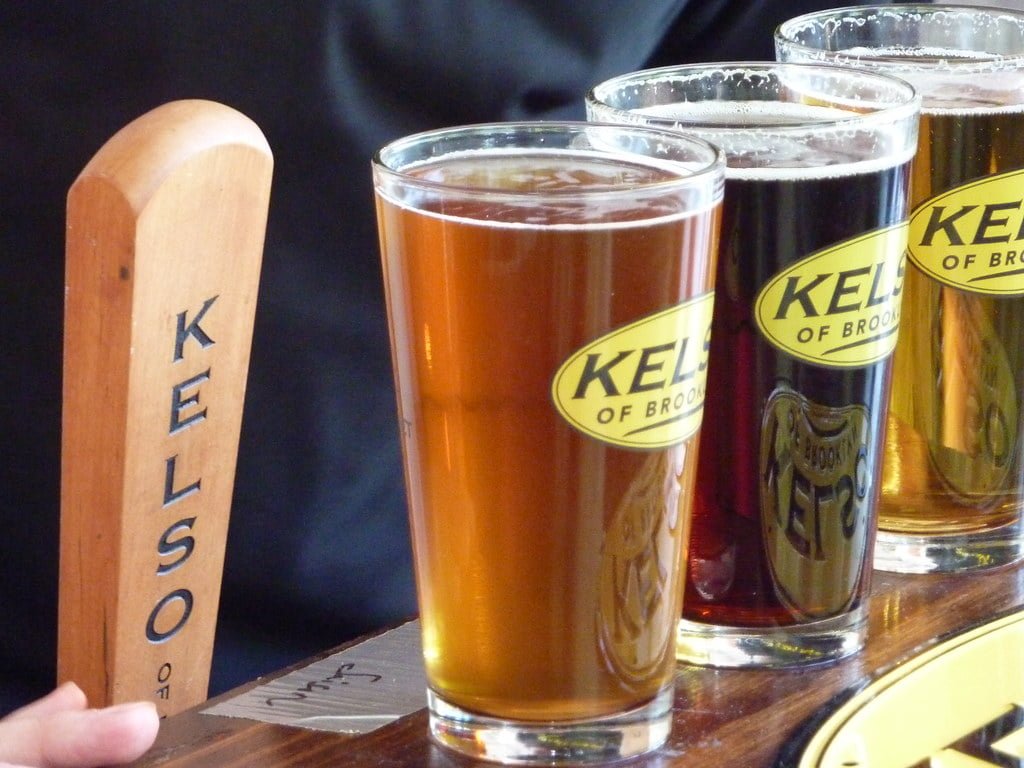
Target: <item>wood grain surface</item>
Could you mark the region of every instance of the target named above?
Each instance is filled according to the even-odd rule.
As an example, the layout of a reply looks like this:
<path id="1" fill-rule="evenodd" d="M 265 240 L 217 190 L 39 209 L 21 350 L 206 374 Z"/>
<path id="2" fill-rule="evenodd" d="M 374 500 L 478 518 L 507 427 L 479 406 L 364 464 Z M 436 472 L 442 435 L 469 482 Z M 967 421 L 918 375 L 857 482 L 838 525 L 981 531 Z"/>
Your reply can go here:
<path id="1" fill-rule="evenodd" d="M 673 732 L 667 744 L 656 752 L 627 764 L 647 767 L 732 766 L 754 768 L 789 765 L 810 725 L 834 706 L 881 674 L 945 637 L 1024 606 L 1024 567 L 1016 566 L 982 574 L 950 576 L 903 576 L 875 572 L 868 644 L 863 652 L 847 660 L 820 667 L 786 671 L 717 670 L 679 666 Z M 366 735 L 347 736 L 203 714 L 201 706 L 165 720 L 155 747 L 135 765 L 174 768 L 209 766 L 355 766 L 399 768 L 405 766 L 462 766 L 476 764 L 431 743 L 428 735 L 426 712 L 422 710 Z M 237 691 L 219 698 L 231 698 Z"/>
<path id="2" fill-rule="evenodd" d="M 252 120 L 224 105 L 198 99 L 163 104 L 124 127 L 95 154 L 68 192 L 66 257 L 58 679 L 78 681 L 94 706 L 141 699 L 154 700 L 162 714 L 174 714 L 206 699 L 274 160 L 264 136 Z"/>

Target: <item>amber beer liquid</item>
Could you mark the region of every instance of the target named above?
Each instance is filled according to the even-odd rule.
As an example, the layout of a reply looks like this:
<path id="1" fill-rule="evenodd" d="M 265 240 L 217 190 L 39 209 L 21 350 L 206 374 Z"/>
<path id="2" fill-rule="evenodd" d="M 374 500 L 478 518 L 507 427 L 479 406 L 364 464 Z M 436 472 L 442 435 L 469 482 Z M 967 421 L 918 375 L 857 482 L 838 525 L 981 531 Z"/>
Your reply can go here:
<path id="1" fill-rule="evenodd" d="M 944 285 L 911 265 L 904 305 L 907 321 L 897 351 L 880 525 L 885 532 L 913 535 L 951 535 L 999 532 L 1019 525 L 1022 505 L 1021 483 L 1024 478 L 1024 452 L 1020 431 L 1024 377 L 1024 298 L 978 294 Z M 914 191 L 915 207 L 946 191 L 980 178 L 1024 168 L 1024 107 L 1004 111 L 953 107 L 944 111 L 923 111 Z M 950 248 L 949 265 L 974 258 L 1007 275 L 1024 269 L 1024 233 L 1020 211 L 1024 188 L 1022 180 L 1016 195 L 988 201 L 961 214 L 970 204 L 932 207 L 927 215 L 936 217 L 930 240 L 966 245 L 970 251 L 960 258 Z M 975 563 L 984 566 L 987 553 L 980 552 Z M 925 221 L 920 240 L 930 235 Z"/>
<path id="2" fill-rule="evenodd" d="M 896 353 L 881 497 L 876 568 L 905 572 L 968 571 L 1012 563 L 1024 557 L 1024 531 L 1021 519 L 1024 462 L 1022 398 L 1024 391 L 1024 263 L 1024 220 L 1024 12 L 991 8 L 897 5 L 834 10 L 798 17 L 783 24 L 775 35 L 779 57 L 790 60 L 822 60 L 892 74 L 911 82 L 922 96 L 922 119 L 914 172 L 903 317 Z"/>
<path id="3" fill-rule="evenodd" d="M 724 148 L 727 164 L 703 438 L 699 458 L 683 608 L 677 640 L 678 659 L 715 666 L 782 666 L 835 660 L 858 650 L 864 641 L 892 351 L 900 325 L 908 192 L 918 113 L 912 89 L 899 81 L 830 68 L 766 63 L 726 63 L 672 67 L 628 74 L 597 86 L 588 101 L 590 119 L 633 121 L 695 133 Z"/>
<path id="4" fill-rule="evenodd" d="M 428 675 L 452 702 L 473 711 L 536 720 L 576 718 L 636 706 L 652 697 L 675 662 L 671 647 L 679 585 L 671 576 L 678 563 L 665 556 L 683 536 L 692 481 L 695 439 L 649 454 L 597 444 L 568 425 L 551 403 L 551 378 L 565 357 L 597 336 L 685 300 L 698 288 L 681 254 L 711 240 L 711 220 L 706 214 L 632 226 L 555 224 L 542 210 L 518 210 L 510 220 L 486 224 L 484 204 L 470 203 L 458 210 L 415 211 L 382 199 L 380 215 L 389 234 L 385 256 L 391 304 L 408 313 L 396 331 L 395 346 L 410 351 L 408 377 L 415 382 L 401 380 L 406 451 L 418 459 L 408 472 Z M 516 162 L 528 167 L 534 183 L 554 183 L 565 170 L 539 157 L 489 159 L 511 178 Z M 460 173 L 479 173 L 479 160 L 460 168 L 455 163 L 415 171 L 456 185 Z M 707 358 L 704 351 L 683 362 L 678 376 L 692 376 Z M 675 354 L 658 355 L 659 370 L 675 369 Z M 568 170 L 582 178 L 586 167 L 578 159 Z M 652 613 L 659 622 L 645 626 L 644 613 Z M 651 398 L 661 410 L 660 393 L 653 389 Z M 597 378 L 591 386 L 606 394 Z"/>
<path id="5" fill-rule="evenodd" d="M 578 151 L 479 151 L 421 163 L 404 171 L 410 182 L 485 192 L 446 195 L 442 203 L 392 196 L 378 188 L 377 205 L 396 377 L 427 676 L 436 738 L 470 753 L 445 723 L 452 708 L 468 717 L 508 723 L 586 723 L 662 702 L 670 716 L 675 628 L 680 602 L 710 326 L 718 199 L 682 207 L 670 188 L 680 173 L 624 156 Z M 586 759 L 585 743 L 600 746 L 595 757 L 612 758 L 621 747 L 603 745 L 597 725 L 585 727 L 569 758 Z M 684 421 L 694 425 L 682 438 L 647 438 Z M 558 198 L 576 190 L 592 200 L 580 205 Z M 663 182 L 667 188 L 661 195 L 642 192 Z"/>

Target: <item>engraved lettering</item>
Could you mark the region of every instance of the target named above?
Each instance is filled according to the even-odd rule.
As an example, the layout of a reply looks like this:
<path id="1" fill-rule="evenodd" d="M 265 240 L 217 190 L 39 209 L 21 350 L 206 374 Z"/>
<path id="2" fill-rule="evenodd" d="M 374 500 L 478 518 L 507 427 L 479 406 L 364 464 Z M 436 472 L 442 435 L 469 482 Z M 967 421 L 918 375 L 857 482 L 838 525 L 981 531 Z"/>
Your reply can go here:
<path id="1" fill-rule="evenodd" d="M 179 313 L 177 317 L 177 329 L 175 337 L 173 361 L 177 362 L 183 359 L 184 355 L 183 349 L 186 340 L 191 337 L 197 341 L 203 349 L 215 344 L 214 340 L 206 333 L 200 325 L 203 319 L 219 296 L 215 296 L 206 300 L 200 310 L 191 321 L 187 321 L 187 311 Z"/>
<path id="2" fill-rule="evenodd" d="M 184 626 L 188 620 L 193 607 L 193 596 L 190 590 L 182 588 L 172 591 L 158 602 L 151 612 L 146 625 L 145 634 L 149 642 L 156 644 L 166 642 L 175 636 Z M 157 628 L 157 623 L 164 610 L 176 603 L 180 603 L 181 614 L 168 629 L 161 630 Z"/>
<path id="3" fill-rule="evenodd" d="M 158 557 L 168 557 L 180 552 L 178 558 L 168 563 L 161 563 L 156 570 L 157 575 L 165 575 L 175 570 L 186 562 L 191 555 L 195 547 L 195 540 L 193 536 L 189 535 L 174 537 L 181 533 L 191 531 L 196 520 L 195 516 L 176 522 L 163 533 L 158 543 Z"/>
<path id="4" fill-rule="evenodd" d="M 191 483 L 175 491 L 175 478 L 177 458 L 176 454 L 166 460 L 165 482 L 163 504 L 164 508 L 194 493 L 198 492 L 201 488 L 201 479 L 198 479 Z"/>
<path id="5" fill-rule="evenodd" d="M 199 385 L 209 380 L 211 372 L 209 368 L 202 372 L 172 387 L 171 400 L 170 427 L 170 435 L 195 423 L 205 420 L 208 409 L 204 408 L 182 418 L 181 412 L 185 409 L 199 405 L 200 393 L 198 389 Z M 183 396 L 186 391 L 196 389 L 193 395 Z"/>

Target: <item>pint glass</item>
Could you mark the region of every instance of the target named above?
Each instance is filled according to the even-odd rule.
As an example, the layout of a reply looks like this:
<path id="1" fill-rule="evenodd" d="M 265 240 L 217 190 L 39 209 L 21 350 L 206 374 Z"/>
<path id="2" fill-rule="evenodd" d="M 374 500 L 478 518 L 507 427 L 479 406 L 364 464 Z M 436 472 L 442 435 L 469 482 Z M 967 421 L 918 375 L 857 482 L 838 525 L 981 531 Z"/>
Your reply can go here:
<path id="1" fill-rule="evenodd" d="M 631 756 L 658 746 L 669 734 L 674 678 L 673 636 L 682 593 L 682 574 L 704 390 L 724 161 L 719 150 L 698 139 L 636 127 L 528 123 L 460 127 L 406 137 L 383 148 L 374 159 L 373 171 L 421 618 L 431 734 L 436 740 L 464 753 L 501 761 L 582 762 Z"/>
<path id="2" fill-rule="evenodd" d="M 779 666 L 828 661 L 854 653 L 864 642 L 891 355 L 899 324 L 910 163 L 915 145 L 919 103 L 911 87 L 896 79 L 832 67 L 759 63 L 678 66 L 624 75 L 597 86 L 588 97 L 588 114 L 593 120 L 637 123 L 695 133 L 723 148 L 728 159 L 709 370 L 706 425 L 699 463 L 683 611 L 678 633 L 678 657 L 688 662 L 721 666 Z"/>
<path id="3" fill-rule="evenodd" d="M 897 5 L 830 11 L 796 18 L 783 24 L 776 33 L 777 53 L 782 60 L 816 60 L 856 65 L 902 77 L 912 83 L 922 95 L 922 120 L 914 177 L 903 321 L 894 361 L 894 378 L 884 462 L 876 568 L 907 572 L 962 571 L 1008 564 L 1024 556 L 1021 513 L 1024 466 L 1024 210 L 1024 13 L 974 7 Z"/>

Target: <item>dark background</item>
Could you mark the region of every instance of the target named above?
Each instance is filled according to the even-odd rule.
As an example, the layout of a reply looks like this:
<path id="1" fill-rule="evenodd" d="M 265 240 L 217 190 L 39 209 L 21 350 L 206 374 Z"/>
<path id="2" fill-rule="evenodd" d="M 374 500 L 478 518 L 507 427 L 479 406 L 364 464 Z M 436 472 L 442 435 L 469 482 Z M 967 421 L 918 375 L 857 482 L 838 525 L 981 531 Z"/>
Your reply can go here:
<path id="1" fill-rule="evenodd" d="M 771 31 L 785 17 L 835 4 L 817 0 L 353 0 L 281 2 L 157 2 L 5 3 L 0 12 L 0 369 L 0 713 L 47 691 L 55 683 L 64 207 L 66 191 L 86 162 L 114 132 L 149 109 L 178 98 L 211 98 L 240 110 L 260 124 L 275 154 L 275 172 L 211 685 L 211 695 L 334 644 L 414 614 L 415 603 L 368 159 L 386 141 L 430 127 L 519 118 L 583 117 L 582 96 L 591 85 L 613 75 L 654 65 L 701 61 L 773 58 Z"/>

